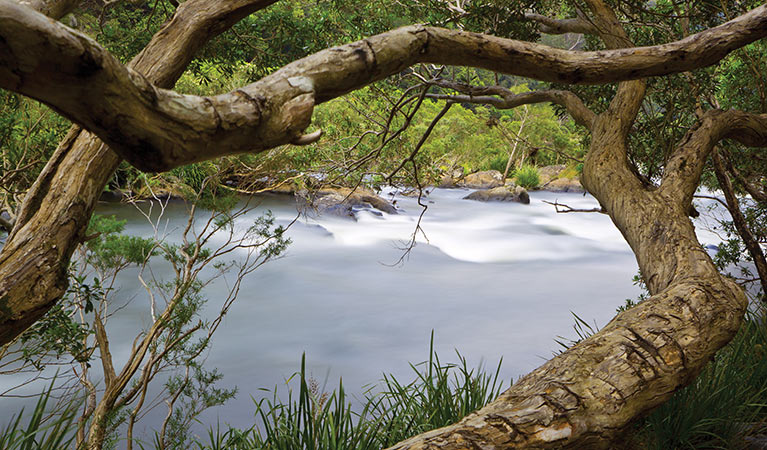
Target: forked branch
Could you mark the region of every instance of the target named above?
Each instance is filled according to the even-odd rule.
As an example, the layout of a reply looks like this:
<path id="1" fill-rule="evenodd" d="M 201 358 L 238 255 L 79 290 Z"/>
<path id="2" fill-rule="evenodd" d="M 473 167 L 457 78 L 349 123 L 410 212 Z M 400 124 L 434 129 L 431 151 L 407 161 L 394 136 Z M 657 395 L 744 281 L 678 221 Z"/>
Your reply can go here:
<path id="1" fill-rule="evenodd" d="M 157 88 L 141 75 L 123 66 L 93 40 L 10 0 L 0 0 L 0 86 L 41 100 L 95 133 L 123 157 L 140 169 L 151 171 L 167 170 L 180 165 L 233 153 L 263 150 L 300 139 L 310 122 L 313 106 L 398 72 L 418 62 L 473 66 L 541 80 L 571 83 L 599 83 L 680 72 L 712 64 L 731 51 L 767 35 L 767 4 L 727 23 L 673 43 L 650 47 L 592 52 L 573 52 L 530 43 L 459 31 L 420 26 L 405 27 L 350 44 L 319 52 L 289 65 L 262 80 L 229 93 L 213 97 L 186 96 Z"/>

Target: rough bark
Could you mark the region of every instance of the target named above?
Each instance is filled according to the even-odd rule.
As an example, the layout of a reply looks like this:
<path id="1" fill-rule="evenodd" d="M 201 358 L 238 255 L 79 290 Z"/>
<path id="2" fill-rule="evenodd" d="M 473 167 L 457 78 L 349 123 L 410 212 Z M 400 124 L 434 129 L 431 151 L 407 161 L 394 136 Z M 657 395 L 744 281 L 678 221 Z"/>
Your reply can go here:
<path id="1" fill-rule="evenodd" d="M 308 124 L 313 105 L 343 94 L 420 61 L 475 66 L 550 81 L 577 83 L 627 79 L 681 71 L 714 63 L 726 53 L 767 34 L 767 5 L 724 25 L 664 46 L 576 53 L 482 35 L 424 27 L 408 27 L 317 54 L 291 64 L 255 84 L 226 95 L 220 126 L 212 105 L 219 100 L 182 97 L 154 86 L 169 87 L 198 46 L 217 31 L 217 23 L 227 24 L 270 2 L 190 0 L 182 4 L 173 20 L 132 63 L 132 70 L 115 65 L 88 40 L 61 26 L 41 21 L 6 0 L 0 2 L 0 84 L 22 92 L 34 85 L 59 109 L 75 116 L 79 106 L 70 104 L 69 93 L 54 92 L 34 74 L 36 68 L 59 82 L 76 81 L 83 66 L 93 87 L 109 89 L 113 109 L 127 101 L 129 110 L 174 123 L 159 126 L 146 118 L 130 118 L 138 130 L 132 134 L 117 122 L 113 128 L 93 117 L 76 118 L 111 142 L 143 136 L 140 145 L 121 145 L 117 151 L 144 167 L 162 168 L 221 154 L 216 152 L 200 156 L 186 149 L 208 153 L 206 140 L 226 135 L 235 145 L 254 123 L 264 131 L 256 149 L 296 139 Z M 679 146 L 660 188 L 649 187 L 636 177 L 627 159 L 627 137 L 645 94 L 643 81 L 622 82 L 606 113 L 591 118 L 592 144 L 584 166 L 583 184 L 600 202 L 633 249 L 653 297 L 615 319 L 596 334 L 524 377 L 494 402 L 452 426 L 418 436 L 392 447 L 398 449 L 606 448 L 627 423 L 669 398 L 673 391 L 692 380 L 712 357 L 738 330 L 747 302 L 735 284 L 721 277 L 697 239 L 686 213 L 691 191 L 697 186 L 704 160 L 717 140 L 732 136 L 723 131 L 715 112 Z M 120 160 L 93 136 L 76 128 L 71 131 L 27 197 L 16 226 L 0 256 L 0 342 L 7 342 L 54 304 L 66 287 L 66 266 L 103 186 Z M 610 49 L 631 46 L 612 13 L 600 0 L 586 0 L 598 33 Z M 739 116 L 746 141 L 759 146 L 764 140 L 763 116 Z M 62 60 L 58 76 L 39 53 L 52 45 Z M 38 26 L 36 33 L 26 35 L 29 57 L 20 49 L 17 33 L 26 33 L 24 24 Z M 106 81 L 120 79 L 127 96 Z M 96 419 L 95 436 L 104 431 Z M 89 94 L 76 84 L 64 86 Z M 111 107 L 94 105 L 106 115 Z"/>
<path id="2" fill-rule="evenodd" d="M 0 1 L 0 86 L 44 101 L 99 136 L 121 156 L 142 170 L 158 171 L 230 153 L 262 150 L 298 140 L 309 124 L 313 106 L 390 75 L 418 62 L 474 66 L 547 81 L 574 83 L 610 81 L 683 71 L 713 63 L 732 50 L 767 35 L 767 4 L 732 21 L 677 42 L 653 47 L 587 52 L 572 52 L 529 43 L 459 31 L 419 26 L 406 27 L 315 54 L 291 64 L 262 80 L 229 93 L 213 97 L 184 96 L 158 88 L 137 72 L 121 65 L 92 40 L 9 0 Z M 607 31 L 602 34 L 606 40 L 627 44 L 627 40 Z"/>
<path id="3" fill-rule="evenodd" d="M 83 236 L 92 211 L 104 187 L 119 163 L 121 159 L 92 134 L 74 127 L 60 145 L 26 196 L 17 218 L 15 227 L 0 254 L 0 343 L 7 343 L 42 316 L 66 292 L 67 282 L 66 272 L 71 255 Z M 130 67 L 160 87 L 171 87 L 198 50 L 211 38 L 249 14 L 267 6 L 276 0 L 245 0 L 227 1 L 189 0 L 179 8 L 173 18 L 131 62 Z M 0 48 L 4 45 L 0 38 Z"/>
<path id="4" fill-rule="evenodd" d="M 627 159 L 627 136 L 644 96 L 644 82 L 622 82 L 608 110 L 596 118 L 591 129 L 592 143 L 584 165 L 583 184 L 600 202 L 633 249 L 652 297 L 618 316 L 600 331 L 523 378 L 493 402 L 454 425 L 415 437 L 391 448 L 399 450 L 410 449 L 610 448 L 613 441 L 630 422 L 668 399 L 674 391 L 693 380 L 718 349 L 729 341 L 739 329 L 747 304 L 746 296 L 733 282 L 720 276 L 706 252 L 701 248 L 687 214 L 688 191 L 698 185 L 704 159 L 712 149 L 707 146 L 681 145 L 677 153 L 693 167 L 677 163 L 667 168 L 669 175 L 660 189 L 645 185 L 634 173 Z M 594 22 L 606 44 L 613 47 L 631 44 L 600 0 L 588 0 L 586 4 L 596 17 Z M 709 129 L 706 136 L 712 140 L 724 138 Z"/>
<path id="5" fill-rule="evenodd" d="M 74 10 L 83 0 L 17 0 L 20 4 L 39 12 L 53 19 L 60 19 Z"/>

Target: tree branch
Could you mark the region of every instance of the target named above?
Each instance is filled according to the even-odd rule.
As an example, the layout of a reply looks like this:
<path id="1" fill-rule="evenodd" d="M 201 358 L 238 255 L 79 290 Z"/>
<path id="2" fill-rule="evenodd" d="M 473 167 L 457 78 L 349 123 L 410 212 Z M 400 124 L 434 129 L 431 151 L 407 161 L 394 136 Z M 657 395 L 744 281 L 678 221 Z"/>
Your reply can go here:
<path id="1" fill-rule="evenodd" d="M 41 100 L 97 134 L 117 152 L 142 170 L 158 171 L 227 154 L 268 149 L 299 139 L 310 121 L 313 106 L 390 75 L 418 62 L 474 66 L 542 80 L 575 83 L 596 83 L 679 72 L 711 64 L 732 50 L 767 35 L 767 4 L 732 21 L 677 42 L 653 47 L 592 52 L 572 52 L 529 43 L 458 31 L 418 26 L 405 27 L 350 44 L 320 52 L 293 63 L 260 81 L 229 93 L 213 97 L 186 96 L 156 88 L 141 75 L 121 65 L 93 40 L 8 0 L 0 0 L 0 86 Z"/>
<path id="2" fill-rule="evenodd" d="M 535 13 L 525 13 L 525 18 L 539 23 L 539 29 L 542 33 L 549 34 L 564 34 L 568 33 L 589 34 L 596 34 L 597 30 L 594 25 L 580 17 L 568 19 L 555 19 Z"/>
<path id="3" fill-rule="evenodd" d="M 70 13 L 83 1 L 81 0 L 17 0 L 20 4 L 33 9 L 53 19 L 58 20 Z"/>
<path id="4" fill-rule="evenodd" d="M 715 145 L 723 139 L 731 139 L 749 147 L 767 147 L 767 114 L 755 114 L 734 110 L 709 110 L 704 113 L 697 126 L 686 135 L 674 151 L 666 166 L 660 188 L 670 195 L 683 198 L 684 204 L 689 204 L 699 183 L 706 159 L 713 150 Z"/>
<path id="5" fill-rule="evenodd" d="M 759 202 L 767 203 L 767 193 L 762 189 L 748 180 L 740 172 L 732 163 L 728 153 L 721 148 L 716 150 L 722 154 L 728 172 L 733 175 L 738 182 L 744 187 L 745 191 L 751 195 L 753 199 Z"/>
<path id="6" fill-rule="evenodd" d="M 559 90 L 541 90 L 515 94 L 509 90 L 500 86 L 477 87 L 460 83 L 443 80 L 434 83 L 438 86 L 462 92 L 467 95 L 426 94 L 428 98 L 450 100 L 455 102 L 468 103 L 489 104 L 498 109 L 510 109 L 529 104 L 547 102 L 553 103 L 563 106 L 578 124 L 590 129 L 596 115 L 589 109 L 585 105 L 577 95 L 569 91 Z"/>
<path id="7" fill-rule="evenodd" d="M 757 271 L 763 294 L 767 296 L 767 260 L 761 246 L 749 227 L 746 219 L 740 208 L 740 203 L 734 191 L 732 183 L 726 172 L 725 163 L 717 150 L 712 151 L 712 159 L 714 166 L 716 178 L 724 194 L 726 201 L 726 206 L 731 215 L 734 225 L 753 261 Z"/>

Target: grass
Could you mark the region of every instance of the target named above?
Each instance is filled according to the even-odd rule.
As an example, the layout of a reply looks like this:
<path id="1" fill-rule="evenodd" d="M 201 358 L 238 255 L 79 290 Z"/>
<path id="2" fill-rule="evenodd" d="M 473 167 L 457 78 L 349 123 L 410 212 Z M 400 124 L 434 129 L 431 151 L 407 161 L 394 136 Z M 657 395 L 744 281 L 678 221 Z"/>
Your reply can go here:
<path id="1" fill-rule="evenodd" d="M 524 165 L 515 171 L 515 179 L 517 184 L 527 189 L 532 189 L 537 187 L 540 183 L 540 178 L 538 170 L 535 166 L 529 165 Z"/>
<path id="2" fill-rule="evenodd" d="M 767 421 L 767 358 L 765 352 L 767 341 L 767 330 L 764 312 L 757 314 L 750 314 L 736 337 L 723 349 L 692 384 L 676 393 L 669 401 L 657 408 L 638 425 L 636 437 L 641 447 L 649 450 L 682 449 L 732 449 L 745 448 L 745 436 Z"/>
<path id="3" fill-rule="evenodd" d="M 207 442 L 197 441 L 197 450 L 233 449 L 238 450 L 264 449 L 277 450 L 376 450 L 387 447 L 416 434 L 453 423 L 498 396 L 503 388 L 498 379 L 501 362 L 494 372 L 485 372 L 482 367 L 471 369 L 459 354 L 459 364 L 442 364 L 431 346 L 429 361 L 411 366 L 416 377 L 411 383 L 402 383 L 390 374 L 383 377 L 381 393 L 367 393 L 360 409 L 355 412 L 342 384 L 332 393 L 320 392 L 313 380 L 307 378 L 303 359 L 298 381 L 299 389 L 297 399 L 290 392 L 286 403 L 274 396 L 271 401 L 262 400 L 256 404 L 257 424 L 246 430 L 230 428 L 222 433 L 220 428 L 209 430 Z"/>
<path id="4" fill-rule="evenodd" d="M 7 450 L 58 450 L 69 447 L 74 440 L 76 424 L 75 418 L 79 404 L 79 399 L 75 398 L 68 402 L 59 413 L 50 415 L 46 413 L 48 403 L 51 397 L 53 381 L 48 389 L 41 393 L 29 419 L 25 420 L 24 409 L 12 417 L 10 422 L 0 432 L 0 449 Z"/>
<path id="5" fill-rule="evenodd" d="M 195 441 L 190 448 L 201 450 L 231 449 L 236 450 L 370 450 L 384 448 L 416 434 L 453 423 L 497 397 L 504 387 L 499 380 L 500 362 L 493 372 L 480 367 L 469 368 L 465 359 L 458 354 L 458 364 L 442 364 L 431 345 L 428 361 L 411 366 L 414 374 L 413 380 L 405 384 L 391 375 L 384 375 L 378 392 L 368 391 L 360 402 L 348 396 L 342 383 L 333 392 L 322 392 L 315 381 L 307 375 L 304 359 L 294 381 L 298 384 L 297 392 L 289 391 L 287 400 L 274 395 L 256 403 L 254 425 L 245 429 L 211 427 L 206 437 Z M 690 449 L 744 449 L 746 435 L 767 422 L 767 328 L 763 311 L 758 314 L 750 314 L 736 337 L 714 359 L 691 385 L 679 391 L 666 403 L 632 425 L 628 448 L 653 450 Z M 63 413 L 48 417 L 44 414 L 50 395 L 50 388 L 41 395 L 31 417 L 25 421 L 23 409 L 0 433 L 0 448 L 12 450 L 53 449 L 70 448 L 75 427 L 75 411 L 79 400 L 65 407 Z M 590 327 L 578 317 L 575 330 L 587 336 Z"/>

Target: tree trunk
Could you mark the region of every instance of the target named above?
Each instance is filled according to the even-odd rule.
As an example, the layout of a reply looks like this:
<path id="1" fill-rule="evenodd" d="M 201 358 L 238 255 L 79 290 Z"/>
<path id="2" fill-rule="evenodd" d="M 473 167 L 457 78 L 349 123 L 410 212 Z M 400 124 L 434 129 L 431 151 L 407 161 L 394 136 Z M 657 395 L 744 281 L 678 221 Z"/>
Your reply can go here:
<path id="1" fill-rule="evenodd" d="M 525 376 L 493 402 L 454 425 L 420 435 L 393 446 L 391 450 L 488 448 L 493 449 L 531 448 L 609 448 L 627 424 L 669 399 L 675 390 L 691 382 L 711 359 L 716 351 L 732 339 L 741 324 L 747 301 L 741 289 L 731 281 L 721 276 L 699 243 L 678 192 L 647 188 L 629 170 L 625 156 L 625 134 L 611 109 L 595 120 L 592 132 L 592 143 L 584 167 L 583 184 L 601 203 L 633 249 L 652 296 L 642 303 L 619 315 L 597 333 Z"/>
<path id="2" fill-rule="evenodd" d="M 627 159 L 626 138 L 645 94 L 643 81 L 622 82 L 608 110 L 599 116 L 579 115 L 592 131 L 592 144 L 584 165 L 583 184 L 600 202 L 633 250 L 652 297 L 614 319 L 600 331 L 521 379 L 497 400 L 454 425 L 417 436 L 391 448 L 402 449 L 606 448 L 628 423 L 668 399 L 676 389 L 690 382 L 739 328 L 747 302 L 742 290 L 720 275 L 697 240 L 692 224 L 686 215 L 706 157 L 719 138 L 736 137 L 767 146 L 767 115 L 712 113 L 683 142 L 671 158 L 660 187 L 646 186 L 633 174 Z M 287 142 L 308 125 L 307 114 L 315 102 L 323 102 L 398 71 L 417 61 L 472 65 L 553 81 L 581 82 L 626 79 L 681 70 L 713 63 L 735 47 L 767 34 L 767 5 L 734 21 L 675 43 L 642 49 L 625 49 L 579 54 L 475 34 L 424 27 L 405 28 L 317 54 L 291 64 L 248 88 L 275 94 L 275 111 L 299 109 L 296 122 L 279 123 L 269 130 L 283 132 L 265 145 Z M 0 342 L 7 342 L 44 314 L 65 292 L 68 260 L 83 234 L 99 194 L 121 160 L 94 136 L 75 127 L 68 134 L 26 197 L 16 225 L 0 255 Z M 269 4 L 270 0 L 190 0 L 182 3 L 173 19 L 130 65 L 145 78 L 127 73 L 132 87 L 172 101 L 175 95 L 156 89 L 147 82 L 166 88 L 172 85 L 201 44 L 248 13 Z M 13 36 L 0 30 L 0 81 L 23 92 L 27 79 L 16 71 Z M 175 165 L 176 143 L 165 144 L 154 123 L 139 131 L 158 138 L 152 145 L 124 146 L 120 151 L 142 164 L 142 157 L 155 151 Z M 585 0 L 598 19 L 593 24 L 610 48 L 631 45 L 597 0 Z M 106 430 L 103 419 L 92 423 L 90 448 L 98 448 Z M 115 142 L 136 136 L 117 127 L 101 133 Z M 276 101 L 301 92 L 311 94 L 306 103 L 290 105 Z M 75 116 L 81 106 L 63 102 L 56 107 Z M 227 126 L 249 116 L 230 109 Z M 93 415 L 100 419 L 111 405 L 103 401 L 104 407 Z M 153 110 L 140 98 L 148 113 L 172 113 L 167 110 Z M 200 118 L 185 111 L 188 126 Z M 0 0 L 0 10 L 9 9 L 7 0 Z M 54 100 L 61 97 L 48 88 Z M 239 90 L 226 95 L 243 96 Z"/>

